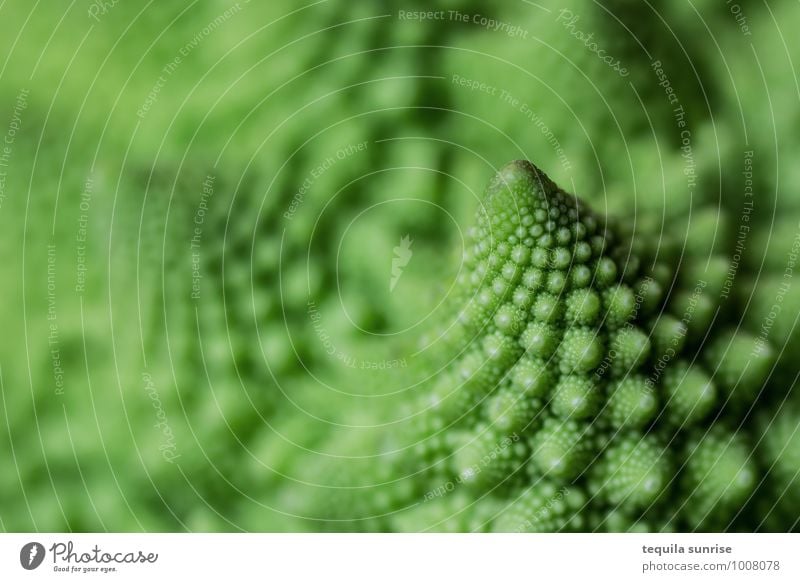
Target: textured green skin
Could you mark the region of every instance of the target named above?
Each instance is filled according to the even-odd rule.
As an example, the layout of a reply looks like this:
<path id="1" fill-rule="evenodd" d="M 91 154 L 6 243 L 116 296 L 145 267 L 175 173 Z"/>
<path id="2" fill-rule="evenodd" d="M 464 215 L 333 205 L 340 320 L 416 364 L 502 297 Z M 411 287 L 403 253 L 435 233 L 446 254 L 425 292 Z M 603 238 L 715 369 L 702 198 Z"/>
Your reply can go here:
<path id="1" fill-rule="evenodd" d="M 646 531 L 675 529 L 712 530 L 736 528 L 750 518 L 742 510 L 755 490 L 760 470 L 752 457 L 753 440 L 743 410 L 752 406 L 775 360 L 769 348 L 751 357 L 752 336 L 732 330 L 717 334 L 709 325 L 717 301 L 712 281 L 693 279 L 699 263 L 687 258 L 680 265 L 653 255 L 646 233 L 626 233 L 561 190 L 530 162 L 516 161 L 502 167 L 488 186 L 473 228 L 453 309 L 457 340 L 446 358 L 455 374 L 446 371 L 438 380 L 443 396 L 425 413 L 440 434 L 457 431 L 459 438 L 447 441 L 423 431 L 415 435 L 420 441 L 437 440 L 436 453 L 416 462 L 431 463 L 430 483 L 463 473 L 465 465 L 482 466 L 476 477 L 453 481 L 460 494 L 470 491 L 477 506 L 491 502 L 498 516 L 485 527 L 505 531 Z M 513 434 L 528 447 L 497 447 Z M 576 491 L 581 504 L 567 504 L 563 491 Z M 709 338 L 700 346 L 696 336 L 686 338 L 688 330 Z M 664 291 L 678 280 L 674 301 Z M 589 268 L 589 282 L 574 272 Z M 722 422 L 742 419 L 741 426 Z"/>
<path id="2" fill-rule="evenodd" d="M 392 302 L 377 292 L 385 286 L 385 232 L 423 232 L 436 250 L 455 247 L 435 211 L 385 213 L 360 230 L 363 252 L 340 264 L 325 247 L 302 263 L 314 221 L 331 194 L 365 172 L 394 165 L 438 168 L 449 178 L 425 171 L 402 173 L 404 189 L 451 210 L 464 225 L 473 200 L 461 185 L 479 186 L 489 167 L 526 151 L 598 208 L 624 212 L 623 225 L 649 208 L 658 211 L 642 232 L 690 233 L 672 251 L 684 257 L 688 296 L 711 251 L 724 262 L 740 217 L 742 149 L 756 150 L 758 209 L 732 296 L 716 323 L 757 337 L 776 297 L 797 228 L 798 114 L 792 75 L 800 44 L 791 30 L 800 6 L 787 0 L 745 7 L 758 52 L 748 50 L 727 7 L 721 2 L 565 3 L 610 54 L 623 58 L 632 76 L 620 79 L 559 24 L 525 2 L 492 3 L 449 0 L 442 6 L 523 25 L 531 34 L 526 42 L 477 27 L 373 17 L 415 7 L 404 0 L 376 4 L 329 2 L 284 18 L 234 52 L 227 51 L 250 32 L 299 8 L 293 0 L 255 4 L 185 61 L 135 141 L 129 145 L 136 109 L 169 58 L 219 12 L 214 3 L 196 5 L 151 45 L 185 5 L 120 3 L 95 27 L 80 9 L 71 11 L 45 51 L 42 44 L 63 14 L 21 2 L 6 3 L 0 25 L 12 55 L 0 91 L 6 115 L 19 87 L 31 87 L 31 103 L 15 148 L 7 192 L 24 193 L 33 177 L 30 221 L 23 221 L 24 196 L 11 196 L 2 209 L 4 297 L 10 306 L 0 316 L 7 337 L 24 338 L 20 241 L 27 237 L 26 281 L 31 360 L 17 340 L 0 346 L 8 433 L 0 437 L 0 453 L 16 465 L 0 475 L 1 523 L 6 530 L 208 530 L 427 529 L 446 516 L 442 529 L 480 529 L 512 499 L 505 494 L 479 499 L 468 489 L 411 510 L 428 489 L 419 471 L 452 449 L 450 419 L 414 419 L 436 437 L 401 441 L 390 424 L 387 440 L 426 451 L 420 459 L 372 458 L 363 463 L 316 453 L 320 450 L 369 456 L 385 449 L 381 439 L 345 436 L 288 405 L 275 379 L 315 413 L 356 408 L 326 396 L 298 365 L 294 350 L 319 372 L 330 363 L 308 323 L 306 295 L 330 304 L 336 267 L 360 289 L 344 294 L 362 323 L 413 322 L 426 294 L 441 280 L 441 261 L 429 273 L 408 271 Z M 783 532 L 797 522 L 797 396 L 790 397 L 797 371 L 799 294 L 791 292 L 768 335 L 779 361 L 767 384 L 756 382 L 759 431 L 738 424 L 754 403 L 752 392 L 725 414 L 759 452 L 763 526 Z M 217 199 L 207 223 L 200 337 L 214 391 L 199 356 L 197 320 L 188 296 L 187 248 L 200 185 L 220 143 L 247 113 L 220 166 Z M 70 384 L 63 399 L 48 397 L 52 366 L 42 355 L 48 324 L 40 280 L 47 267 L 38 251 L 52 239 L 53 198 L 59 191 L 59 321 Z M 80 192 L 91 167 L 104 182 L 92 204 L 92 291 L 84 297 L 86 327 L 81 327 L 77 297 L 69 298 L 77 209 L 70 194 Z M 136 308 L 141 298 L 147 358 L 181 445 L 181 472 L 162 459 L 149 400 L 139 382 L 142 357 Z M 688 195 L 672 111 L 652 73 L 650 56 L 662 60 L 689 116 L 702 187 Z M 398 190 L 398 174 L 355 184 L 328 212 L 322 246 L 331 247 L 353 213 Z M 446 81 L 455 72 L 504 89 L 533 106 L 566 149 L 573 171 L 561 169 L 552 146 L 514 107 Z M 305 176 L 336 147 L 370 139 L 370 155 L 330 169 L 283 235 L 282 213 Z M 678 338 L 686 355 L 697 353 L 703 335 L 670 332 L 681 327 L 682 308 L 673 300 L 650 336 L 654 360 Z M 635 523 L 624 511 L 585 512 L 583 529 L 668 528 L 658 519 Z M 520 275 L 528 290 L 511 296 L 523 311 L 542 288 L 558 295 L 559 280 L 532 266 Z M 521 372 L 519 381 L 544 410 L 551 399 L 559 371 Z M 704 351 L 699 361 L 726 400 L 725 369 L 716 370 L 715 358 L 735 364 L 735 359 Z M 240 81 L 220 104 L 215 101 L 248 66 L 282 46 L 287 49 Z M 265 135 L 300 105 L 327 94 L 332 96 L 307 109 L 263 144 Z M 400 475 L 408 478 L 385 488 L 347 490 L 299 485 L 298 480 L 336 487 L 381 483 Z M 445 371 L 425 396 L 448 395 L 457 384 Z M 334 58 L 334 63 L 304 74 L 254 110 L 266 91 Z M 593 272 L 575 265 L 569 280 L 589 288 Z M 656 267 L 651 274 L 672 297 L 672 272 Z M 184 81 L 202 77 L 217 68 L 187 102 Z M 329 327 L 356 344 L 347 322 L 335 321 Z M 522 406 L 508 410 L 514 424 L 532 414 Z M 396 135 L 434 137 L 373 144 L 375 140 Z M 90 393 L 81 377 L 87 361 L 95 390 Z M 666 421 L 662 401 L 646 423 Z M 289 158 L 321 126 L 330 129 Z M 41 65 L 32 79 L 30 55 L 42 54 Z M 334 93 L 350 83 L 393 77 L 347 90 Z M 368 423 L 390 417 L 379 405 Z M 346 377 L 340 385 L 363 386 L 365 379 Z M 700 422 L 703 427 L 717 418 L 714 409 Z M 709 30 L 720 50 L 708 50 Z M 33 425 L 41 428 L 41 440 L 30 437 Z M 267 219 L 253 236 L 256 216 Z M 185 138 L 200 129 L 191 149 Z M 114 106 L 113 121 L 97 144 Z M 759 527 L 760 516 L 740 527 Z M 164 155 L 153 155 L 165 137 Z M 282 323 L 294 332 L 290 345 Z M 376 342 L 362 342 L 367 355 Z M 653 240 L 639 246 L 652 253 Z M 131 79 L 132 64 L 144 59 Z"/>

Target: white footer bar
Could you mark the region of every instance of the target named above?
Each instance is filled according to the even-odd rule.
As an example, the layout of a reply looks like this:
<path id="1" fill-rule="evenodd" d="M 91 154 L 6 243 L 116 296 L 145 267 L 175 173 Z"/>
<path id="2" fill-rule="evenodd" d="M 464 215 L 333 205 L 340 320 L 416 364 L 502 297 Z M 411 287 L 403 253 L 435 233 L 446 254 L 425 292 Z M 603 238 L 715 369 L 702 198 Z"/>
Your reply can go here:
<path id="1" fill-rule="evenodd" d="M 419 582 L 424 581 L 577 580 L 579 576 L 616 580 L 766 580 L 771 581 L 800 580 L 800 536 L 791 534 L 465 534 L 0 534 L 0 580 L 187 580 L 188 576 L 221 577 L 231 581 L 255 579 L 341 582 L 378 581 Z"/>

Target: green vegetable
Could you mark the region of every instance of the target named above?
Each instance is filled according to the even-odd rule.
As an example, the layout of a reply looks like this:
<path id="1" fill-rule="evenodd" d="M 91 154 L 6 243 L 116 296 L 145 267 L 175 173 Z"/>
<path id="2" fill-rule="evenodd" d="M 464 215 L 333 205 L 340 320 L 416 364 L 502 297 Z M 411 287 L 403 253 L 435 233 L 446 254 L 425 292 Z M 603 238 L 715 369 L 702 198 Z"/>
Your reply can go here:
<path id="1" fill-rule="evenodd" d="M 720 294 L 709 292 L 710 282 L 696 277 L 704 258 L 676 261 L 673 253 L 656 254 L 646 232 L 627 231 L 558 187 L 529 161 L 514 161 L 501 168 L 486 190 L 465 252 L 464 267 L 445 327 L 457 341 L 448 349 L 430 356 L 442 372 L 435 380 L 438 396 L 433 406 L 423 398 L 422 409 L 437 433 L 459 435 L 441 444 L 436 455 L 416 457 L 418 466 L 428 466 L 425 483 L 449 482 L 478 506 L 489 503 L 502 509 L 490 529 L 520 531 L 727 529 L 755 518 L 742 509 L 760 481 L 759 469 L 753 458 L 757 431 L 746 411 L 756 404 L 776 357 L 767 343 L 755 352 L 756 338 L 744 330 L 711 325 Z M 680 283 L 670 296 L 661 282 L 674 279 Z M 423 430 L 415 435 L 421 443 L 435 436 Z M 676 241 L 666 240 L 661 243 L 667 249 Z"/>
<path id="2" fill-rule="evenodd" d="M 3 418 L 0 455 L 15 465 L 0 476 L 0 526 L 8 531 L 161 530 L 341 531 L 797 530 L 800 524 L 798 398 L 800 338 L 797 252 L 800 247 L 800 132 L 795 81 L 800 42 L 791 25 L 800 19 L 800 3 L 784 0 L 743 6 L 747 35 L 727 4 L 712 0 L 590 3 L 565 0 L 555 10 L 528 2 L 445 0 L 439 8 L 520 26 L 525 39 L 469 22 L 400 19 L 399 10 L 428 9 L 416 0 L 359 3 L 248 2 L 208 35 L 197 36 L 225 9 L 216 4 L 118 3 L 98 22 L 70 4 L 51 11 L 16 1 L 3 3 L 0 40 L 6 50 L 0 92 L 2 132 L 16 132 L 0 176 L 3 297 L 0 324 L 11 341 L 0 343 Z M 565 204 L 535 208 L 529 191 L 486 206 L 484 220 L 511 224 L 506 240 L 482 237 L 476 228 L 461 266 L 462 232 L 480 197 L 473 191 L 499 163 L 533 152 L 541 167 L 592 205 L 589 209 L 542 178 L 541 191 Z M 386 281 L 393 248 L 410 235 L 415 254 L 392 293 Z M 192 247 L 203 183 L 214 176 L 198 247 Z M 50 245 L 56 245 L 55 298 L 45 289 Z M 406 367 L 376 372 L 359 368 L 402 357 Z M 56 325 L 62 376 L 54 373 L 50 325 Z M 143 118 L 137 113 L 163 75 L 165 82 Z M 624 76 L 582 41 L 587 38 L 628 73 Z M 194 264 L 200 269 L 200 299 L 191 299 Z M 77 293 L 76 267 L 86 265 L 86 285 Z M 551 209 L 567 222 L 548 227 Z M 419 331 L 438 315 L 443 325 Z M 171 435 L 156 426 L 165 415 Z"/>

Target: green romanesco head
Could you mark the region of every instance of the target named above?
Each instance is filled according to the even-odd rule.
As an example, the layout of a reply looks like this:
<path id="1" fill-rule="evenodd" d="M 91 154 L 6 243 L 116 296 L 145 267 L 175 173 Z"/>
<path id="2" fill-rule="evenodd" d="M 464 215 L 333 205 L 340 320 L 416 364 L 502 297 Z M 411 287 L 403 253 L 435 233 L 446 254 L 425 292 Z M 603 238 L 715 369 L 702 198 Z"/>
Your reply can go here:
<path id="1" fill-rule="evenodd" d="M 446 482 L 458 496 L 472 498 L 471 512 L 484 511 L 480 530 L 517 531 L 724 529 L 734 527 L 759 480 L 747 412 L 758 398 L 774 360 L 768 344 L 757 347 L 754 335 L 715 323 L 720 309 L 719 289 L 728 270 L 725 256 L 692 257 L 670 233 L 651 231 L 647 220 L 624 222 L 602 216 L 560 188 L 529 161 L 514 161 L 501 168 L 490 182 L 471 229 L 450 312 L 429 350 L 434 354 L 429 381 L 422 384 L 415 461 L 426 469 L 419 481 L 420 494 Z M 445 503 L 449 492 L 423 503 Z"/>

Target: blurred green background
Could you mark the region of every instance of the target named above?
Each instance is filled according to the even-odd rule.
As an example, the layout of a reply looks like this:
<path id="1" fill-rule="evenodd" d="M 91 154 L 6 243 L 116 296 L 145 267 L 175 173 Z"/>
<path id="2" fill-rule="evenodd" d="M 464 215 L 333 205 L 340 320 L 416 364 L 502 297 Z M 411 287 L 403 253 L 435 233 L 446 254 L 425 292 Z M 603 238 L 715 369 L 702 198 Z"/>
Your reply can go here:
<path id="1" fill-rule="evenodd" d="M 514 158 L 530 158 L 563 187 L 590 201 L 599 210 L 633 218 L 647 212 L 684 227 L 706 228 L 741 213 L 747 159 L 751 159 L 756 224 L 745 251 L 742 285 L 783 267 L 800 207 L 800 87 L 797 76 L 799 3 L 792 1 L 563 2 L 555 5 L 516 1 L 260 2 L 9 2 L 0 5 L 0 248 L 4 303 L 0 311 L 0 425 L 0 529 L 8 531 L 285 531 L 422 529 L 404 518 L 403 490 L 413 478 L 393 480 L 391 460 L 412 389 L 420 337 L 457 275 L 464 234 L 484 184 L 498 166 Z M 405 236 L 413 253 L 394 284 L 392 266 Z M 792 319 L 778 337 L 797 347 Z"/>

